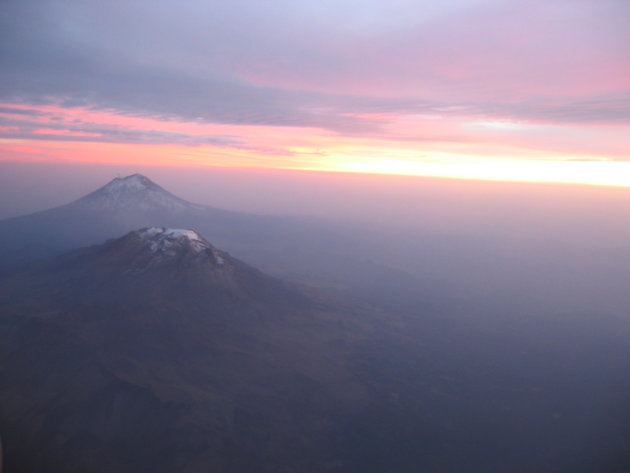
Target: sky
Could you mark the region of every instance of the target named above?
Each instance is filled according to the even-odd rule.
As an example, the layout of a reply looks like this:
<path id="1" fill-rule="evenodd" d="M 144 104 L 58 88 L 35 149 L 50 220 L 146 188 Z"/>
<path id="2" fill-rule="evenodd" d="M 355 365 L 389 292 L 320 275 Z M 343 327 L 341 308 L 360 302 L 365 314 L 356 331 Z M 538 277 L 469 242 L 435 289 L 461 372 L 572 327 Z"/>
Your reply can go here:
<path id="1" fill-rule="evenodd" d="M 8 162 L 69 163 L 150 166 L 282 169 L 580 183 L 630 186 L 630 6 L 627 0 L 440 0 L 342 0 L 192 1 L 152 0 L 95 2 L 76 0 L 4 0 L 0 18 L 0 160 Z"/>

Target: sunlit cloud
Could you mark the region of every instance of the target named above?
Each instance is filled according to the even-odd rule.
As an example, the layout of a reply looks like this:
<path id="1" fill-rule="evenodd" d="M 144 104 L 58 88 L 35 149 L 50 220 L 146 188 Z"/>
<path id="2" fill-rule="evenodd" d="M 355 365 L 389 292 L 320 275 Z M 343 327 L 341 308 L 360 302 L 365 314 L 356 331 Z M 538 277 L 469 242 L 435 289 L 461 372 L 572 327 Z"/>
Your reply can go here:
<path id="1" fill-rule="evenodd" d="M 0 53 L 3 59 L 0 82 L 0 160 L 124 161 L 130 164 L 233 166 L 269 168 L 350 170 L 357 172 L 404 173 L 490 179 L 530 179 L 578 182 L 586 178 L 567 163 L 593 163 L 619 171 L 609 163 L 630 161 L 630 59 L 628 55 L 630 10 L 619 0 L 586 1 L 580 0 L 534 1 L 521 4 L 506 0 L 384 1 L 293 2 L 288 0 L 180 3 L 142 0 L 130 5 L 78 1 L 38 0 L 31 2 L 8 1 L 0 21 Z M 589 182 L 623 184 L 623 179 L 592 177 Z"/>
<path id="2" fill-rule="evenodd" d="M 568 160 L 564 162 L 536 161 L 512 161 L 504 160 L 500 162 L 488 160 L 477 160 L 472 162 L 468 159 L 445 158 L 441 160 L 428 161 L 418 160 L 403 160 L 387 158 L 371 158 L 358 160 L 339 160 L 338 171 L 425 176 L 507 181 L 564 183 L 621 186 L 630 186 L 630 163 L 607 163 L 592 161 Z"/>

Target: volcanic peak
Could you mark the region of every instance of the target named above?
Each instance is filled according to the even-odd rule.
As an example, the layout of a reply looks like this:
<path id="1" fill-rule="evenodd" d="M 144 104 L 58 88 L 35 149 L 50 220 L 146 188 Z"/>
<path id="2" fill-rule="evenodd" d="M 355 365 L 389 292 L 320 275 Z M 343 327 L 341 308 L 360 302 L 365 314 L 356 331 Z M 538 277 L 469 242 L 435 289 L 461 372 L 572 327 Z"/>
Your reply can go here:
<path id="1" fill-rule="evenodd" d="M 171 247 L 175 244 L 186 244 L 196 252 L 200 252 L 207 249 L 213 248 L 206 240 L 193 230 L 181 229 L 175 229 L 160 227 L 150 227 L 139 230 L 138 235 L 143 239 L 147 239 L 150 250 L 155 252 L 167 249 Z"/>
<path id="2" fill-rule="evenodd" d="M 195 231 L 187 229 L 176 229 L 161 227 L 149 227 L 133 232 L 143 242 L 151 253 L 171 255 L 175 254 L 180 250 L 185 249 L 194 253 L 210 252 L 214 258 L 215 262 L 220 265 L 224 265 L 224 259 L 216 249 L 206 240 Z"/>
<path id="3" fill-rule="evenodd" d="M 118 177 L 111 181 L 101 189 L 105 192 L 115 193 L 120 191 L 122 189 L 140 191 L 150 188 L 160 187 L 145 176 L 137 173 L 124 177 Z"/>
<path id="4" fill-rule="evenodd" d="M 179 198 L 170 193 L 146 177 L 140 174 L 133 174 L 128 176 L 115 178 L 104 186 L 79 200 L 74 203 L 95 210 L 118 210 L 122 209 L 140 211 L 173 211 L 198 209 L 202 207 Z"/>

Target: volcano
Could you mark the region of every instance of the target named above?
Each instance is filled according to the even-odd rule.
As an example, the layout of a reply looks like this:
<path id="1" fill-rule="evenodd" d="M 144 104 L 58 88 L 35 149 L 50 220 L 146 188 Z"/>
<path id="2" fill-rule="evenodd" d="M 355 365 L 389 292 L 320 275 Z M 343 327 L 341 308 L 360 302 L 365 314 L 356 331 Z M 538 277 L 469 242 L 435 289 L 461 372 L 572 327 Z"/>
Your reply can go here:
<path id="1" fill-rule="evenodd" d="M 370 403 L 369 389 L 358 373 L 357 356 L 388 317 L 376 310 L 313 293 L 260 272 L 217 248 L 194 230 L 148 227 L 102 244 L 74 251 L 12 278 L 0 288 L 1 337 L 0 414 L 7 469 L 12 472 L 216 472 L 337 471 L 334 445 L 342 424 Z"/>
<path id="2" fill-rule="evenodd" d="M 335 225 L 305 218 L 258 215 L 225 210 L 210 206 L 189 202 L 169 192 L 145 176 L 135 174 L 125 177 L 118 177 L 99 189 L 66 205 L 28 215 L 0 221 L 0 276 L 9 274 L 33 263 L 84 246 L 102 243 L 106 238 L 114 238 L 142 227 L 194 228 L 219 246 L 275 276 L 319 287 L 331 287 L 353 292 L 361 297 L 371 295 L 391 299 L 390 293 L 403 294 L 411 297 L 418 292 L 419 282 L 406 272 L 381 262 L 373 262 L 370 257 L 378 251 L 359 251 L 356 239 L 347 235 Z"/>

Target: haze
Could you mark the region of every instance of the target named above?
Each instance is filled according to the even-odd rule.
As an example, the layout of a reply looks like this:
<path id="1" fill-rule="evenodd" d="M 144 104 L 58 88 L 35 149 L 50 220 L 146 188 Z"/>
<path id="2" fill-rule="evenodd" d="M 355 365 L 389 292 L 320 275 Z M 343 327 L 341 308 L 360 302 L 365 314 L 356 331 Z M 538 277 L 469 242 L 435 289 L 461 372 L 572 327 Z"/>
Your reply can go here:
<path id="1" fill-rule="evenodd" d="M 630 469 L 630 68 L 630 3 L 626 0 L 362 0 L 174 1 L 4 0 L 0 14 L 0 433 L 10 473 L 149 473 L 418 473 L 627 473 Z"/>
<path id="2" fill-rule="evenodd" d="M 630 305 L 626 282 L 630 222 L 626 217 L 630 202 L 630 191 L 624 188 L 590 186 L 505 183 L 429 178 L 311 172 L 149 167 L 68 165 L 2 163 L 2 212 L 6 216 L 28 213 L 67 203 L 78 198 L 120 174 L 142 171 L 176 194 L 194 202 L 251 213 L 311 217 L 331 225 L 356 240 L 356 252 L 362 258 L 409 271 L 420 277 L 445 281 L 497 303 L 517 297 L 530 305 L 544 300 L 550 310 L 612 311 L 623 316 Z"/>

